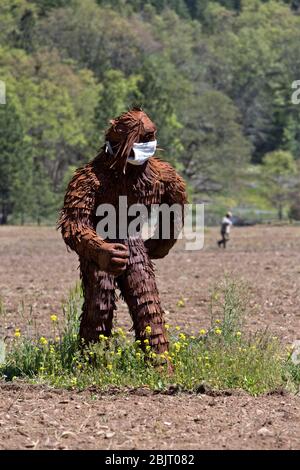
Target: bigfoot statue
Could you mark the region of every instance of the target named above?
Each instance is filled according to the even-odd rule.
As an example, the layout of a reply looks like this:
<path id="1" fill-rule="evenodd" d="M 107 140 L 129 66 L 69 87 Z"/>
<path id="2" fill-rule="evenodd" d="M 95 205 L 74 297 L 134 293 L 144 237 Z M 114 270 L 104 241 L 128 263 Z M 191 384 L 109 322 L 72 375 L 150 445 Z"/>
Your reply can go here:
<path id="1" fill-rule="evenodd" d="M 170 237 L 166 239 L 159 236 L 153 236 L 145 241 L 139 236 L 105 238 L 99 235 L 96 230 L 98 221 L 97 208 L 102 204 L 110 204 L 119 212 L 119 196 L 127 196 L 128 207 L 134 204 L 144 204 L 149 210 L 152 204 L 179 204 L 182 208 L 186 202 L 185 184 L 181 178 L 169 164 L 154 157 L 156 145 L 156 127 L 145 113 L 140 108 L 135 108 L 111 121 L 111 126 L 106 133 L 106 143 L 94 160 L 77 170 L 68 187 L 59 221 L 65 243 L 79 255 L 81 275 L 83 284 L 84 302 L 80 328 L 80 335 L 86 343 L 98 340 L 100 333 L 110 337 L 112 326 L 116 297 L 115 290 L 118 286 L 128 306 L 132 319 L 136 337 L 142 344 L 146 336 L 145 328 L 150 325 L 149 344 L 155 352 L 162 353 L 168 349 L 168 341 L 164 325 L 164 317 L 155 280 L 153 265 L 151 260 L 165 257 L 176 241 L 176 232 L 182 228 L 178 226 L 178 218 L 173 217 Z"/>

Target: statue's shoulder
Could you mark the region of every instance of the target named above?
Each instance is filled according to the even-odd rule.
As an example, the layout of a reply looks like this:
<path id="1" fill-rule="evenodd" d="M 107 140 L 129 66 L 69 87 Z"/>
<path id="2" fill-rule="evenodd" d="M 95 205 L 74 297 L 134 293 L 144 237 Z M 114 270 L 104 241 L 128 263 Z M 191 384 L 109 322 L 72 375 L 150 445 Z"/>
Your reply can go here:
<path id="1" fill-rule="evenodd" d="M 167 182 L 165 183 L 171 182 L 175 180 L 180 177 L 173 166 L 169 163 L 160 159 L 161 158 L 155 157 L 151 157 L 150 161 L 152 169 L 159 175 L 159 179 L 163 182 Z"/>
<path id="2" fill-rule="evenodd" d="M 88 189 L 92 188 L 96 190 L 100 187 L 102 177 L 101 170 L 95 159 L 80 167 L 77 168 L 71 180 L 70 185 L 81 186 L 79 187 Z"/>
<path id="3" fill-rule="evenodd" d="M 165 182 L 172 181 L 175 177 L 176 179 L 176 173 L 177 175 L 175 168 L 169 163 L 163 160 L 162 160 L 158 157 L 151 157 L 149 161 L 152 169 L 159 177 L 160 180 Z"/>

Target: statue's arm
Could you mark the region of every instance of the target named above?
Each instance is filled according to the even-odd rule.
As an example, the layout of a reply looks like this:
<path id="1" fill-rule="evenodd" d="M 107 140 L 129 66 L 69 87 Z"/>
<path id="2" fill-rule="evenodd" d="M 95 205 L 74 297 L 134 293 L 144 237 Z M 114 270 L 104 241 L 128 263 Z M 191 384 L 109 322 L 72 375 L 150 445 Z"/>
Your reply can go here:
<path id="1" fill-rule="evenodd" d="M 58 226 L 61 230 L 65 243 L 81 257 L 95 263 L 102 270 L 114 274 L 119 274 L 125 269 L 128 256 L 127 248 L 123 245 L 119 244 L 111 244 L 102 239 L 96 232 L 94 223 L 96 210 L 96 196 L 102 184 L 94 173 L 92 164 L 89 164 L 84 167 L 78 169 L 75 173 L 68 186 L 64 201 L 64 205 L 59 217 Z"/>
<path id="2" fill-rule="evenodd" d="M 164 162 L 160 162 L 162 167 L 161 176 L 161 181 L 164 187 L 164 193 L 162 197 L 162 204 L 166 204 L 170 207 L 176 203 L 177 209 L 173 212 L 171 212 L 170 223 L 170 235 L 168 238 L 164 238 L 164 232 L 160 224 L 158 223 L 155 229 L 154 234 L 151 238 L 145 241 L 145 245 L 151 259 L 156 259 L 165 257 L 176 242 L 179 234 L 183 227 L 184 221 L 184 206 L 187 202 L 186 184 L 180 175 L 176 172 L 172 166 Z"/>

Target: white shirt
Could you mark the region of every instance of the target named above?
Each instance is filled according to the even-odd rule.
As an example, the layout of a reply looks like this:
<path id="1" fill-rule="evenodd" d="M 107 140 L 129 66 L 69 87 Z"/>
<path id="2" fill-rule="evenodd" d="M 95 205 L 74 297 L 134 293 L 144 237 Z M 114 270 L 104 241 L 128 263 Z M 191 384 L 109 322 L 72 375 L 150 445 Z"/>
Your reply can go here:
<path id="1" fill-rule="evenodd" d="M 230 233 L 230 229 L 232 225 L 232 223 L 231 219 L 226 216 L 225 216 L 222 221 L 222 226 L 225 225 L 226 225 L 226 233 L 228 234 Z"/>

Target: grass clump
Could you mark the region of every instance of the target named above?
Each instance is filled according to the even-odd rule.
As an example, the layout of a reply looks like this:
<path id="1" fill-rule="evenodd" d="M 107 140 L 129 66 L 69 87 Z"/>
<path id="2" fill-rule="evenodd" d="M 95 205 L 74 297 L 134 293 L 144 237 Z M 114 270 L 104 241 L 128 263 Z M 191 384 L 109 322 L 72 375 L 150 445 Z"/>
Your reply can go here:
<path id="1" fill-rule="evenodd" d="M 292 362 L 292 350 L 286 351 L 277 339 L 266 330 L 248 336 L 244 331 L 244 319 L 248 313 L 248 290 L 244 284 L 230 279 L 226 279 L 216 287 L 211 295 L 211 326 L 207 331 L 201 327 L 195 335 L 186 334 L 178 327 L 166 326 L 169 331 L 170 341 L 170 349 L 168 353 L 157 355 L 152 351 L 146 338 L 143 352 L 139 341 L 134 341 L 122 328 L 116 328 L 110 338 L 100 335 L 98 343 L 87 346 L 80 344 L 78 339 L 79 319 L 82 303 L 82 293 L 79 285 L 72 291 L 68 302 L 64 308 L 63 320 L 53 314 L 50 318 L 52 329 L 50 336 L 23 337 L 21 331 L 16 329 L 13 341 L 0 368 L 1 375 L 7 380 L 12 380 L 16 377 L 21 377 L 36 383 L 45 383 L 58 387 L 83 389 L 89 386 L 96 386 L 103 390 L 113 387 L 135 387 L 146 386 L 154 390 L 166 390 L 171 385 L 176 385 L 181 391 L 196 391 L 205 385 L 216 390 L 240 388 L 254 395 L 272 391 L 283 386 L 298 392 L 300 383 L 300 366 Z M 167 363 L 172 364 L 174 372 L 170 375 Z"/>

